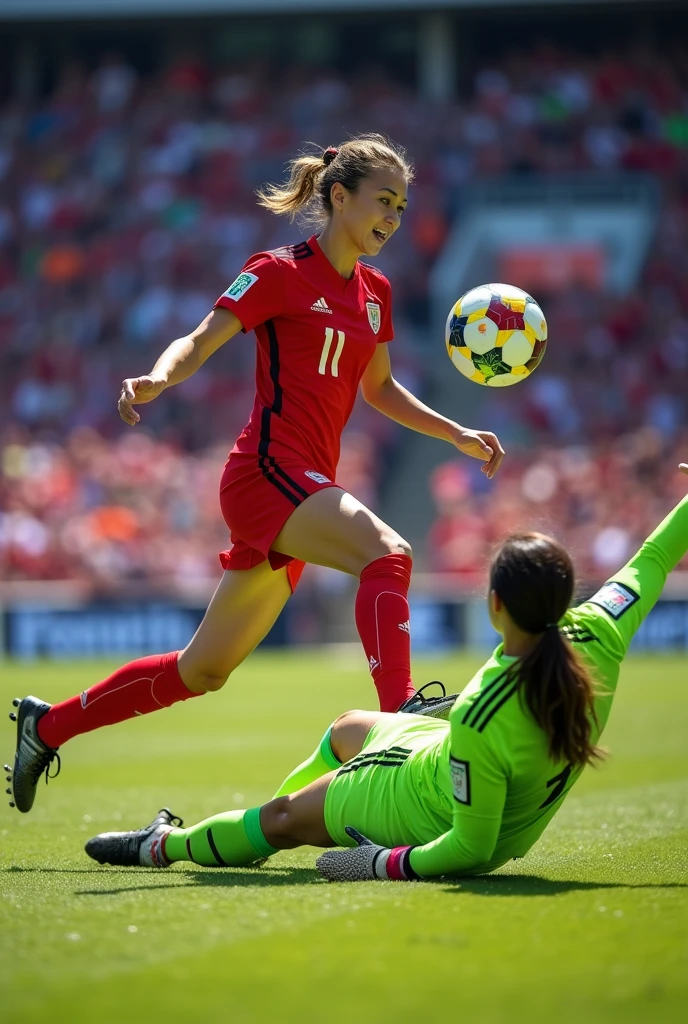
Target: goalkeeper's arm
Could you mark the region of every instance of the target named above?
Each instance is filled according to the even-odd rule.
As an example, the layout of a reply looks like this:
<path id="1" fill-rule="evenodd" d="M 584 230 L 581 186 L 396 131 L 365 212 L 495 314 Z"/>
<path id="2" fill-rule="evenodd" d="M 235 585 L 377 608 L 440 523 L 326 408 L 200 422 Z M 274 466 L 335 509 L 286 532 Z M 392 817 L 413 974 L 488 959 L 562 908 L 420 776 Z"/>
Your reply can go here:
<path id="1" fill-rule="evenodd" d="M 333 881 L 372 880 L 410 880 L 447 874 L 465 874 L 478 872 L 489 862 L 496 846 L 501 824 L 507 786 L 506 773 L 484 734 L 461 724 L 463 709 L 451 715 L 451 768 L 454 806 L 452 829 L 423 846 L 400 846 L 391 849 L 375 844 L 352 828 L 345 830 L 359 844 L 355 848 L 329 851 L 318 857 L 317 866 L 323 875 Z"/>
<path id="2" fill-rule="evenodd" d="M 408 855 L 410 868 L 419 876 L 434 876 L 446 874 L 464 874 L 478 871 L 490 861 L 498 841 L 507 789 L 507 772 L 498 755 L 491 745 L 489 735 L 461 723 L 466 708 L 457 706 L 450 716 L 451 730 L 450 766 L 452 781 L 453 815 L 452 829 L 427 844 L 413 848 Z"/>

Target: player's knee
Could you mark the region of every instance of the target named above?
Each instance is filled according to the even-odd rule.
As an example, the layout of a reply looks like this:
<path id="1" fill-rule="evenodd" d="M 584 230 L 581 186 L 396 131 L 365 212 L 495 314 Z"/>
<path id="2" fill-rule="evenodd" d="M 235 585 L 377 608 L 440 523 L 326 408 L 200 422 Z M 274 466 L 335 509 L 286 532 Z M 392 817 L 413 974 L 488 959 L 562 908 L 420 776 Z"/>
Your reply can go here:
<path id="1" fill-rule="evenodd" d="M 260 820 L 262 829 L 266 839 L 274 845 L 273 840 L 287 840 L 291 838 L 291 832 L 293 825 L 293 815 L 291 811 L 291 798 L 287 795 L 272 800 L 261 808 Z"/>
<path id="2" fill-rule="evenodd" d="M 330 734 L 330 744 L 334 753 L 341 760 L 347 760 L 340 755 L 340 748 L 342 744 L 346 745 L 346 736 L 351 727 L 356 724 L 361 714 L 361 710 L 355 709 L 341 713 L 332 723 Z"/>
<path id="3" fill-rule="evenodd" d="M 395 532 L 391 532 L 380 537 L 380 547 L 381 545 L 380 557 L 389 554 L 400 555 L 404 555 L 410 558 L 412 557 L 412 549 L 410 544 L 405 539 Z"/>
<path id="4" fill-rule="evenodd" d="M 405 555 L 411 559 L 413 556 L 412 548 L 409 542 L 404 539 L 403 537 L 399 536 L 396 542 L 396 550 L 392 553 Z"/>
<path id="5" fill-rule="evenodd" d="M 339 730 L 361 714 L 360 710 L 356 709 L 348 710 L 339 715 L 332 723 L 332 731 L 333 733 Z"/>
<path id="6" fill-rule="evenodd" d="M 332 751 L 339 761 L 343 763 L 349 760 L 360 752 L 374 721 L 371 721 L 371 713 L 357 709 L 344 712 L 333 723 L 330 735 L 330 744 Z"/>

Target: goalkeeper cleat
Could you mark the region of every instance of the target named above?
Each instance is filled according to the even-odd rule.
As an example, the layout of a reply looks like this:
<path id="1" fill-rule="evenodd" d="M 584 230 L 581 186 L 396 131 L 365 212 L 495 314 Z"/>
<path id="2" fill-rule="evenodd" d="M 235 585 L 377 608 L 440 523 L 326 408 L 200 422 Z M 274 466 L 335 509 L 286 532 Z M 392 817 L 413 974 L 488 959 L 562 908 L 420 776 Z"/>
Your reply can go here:
<path id="1" fill-rule="evenodd" d="M 60 759 L 56 749 L 47 746 L 38 736 L 37 722 L 50 709 L 50 705 L 32 696 L 28 696 L 23 699 L 16 699 L 12 702 L 18 711 L 9 715 L 12 720 L 17 722 L 17 743 L 13 769 L 5 764 L 5 769 L 11 772 L 10 781 L 13 800 L 10 804 L 23 813 L 30 811 L 35 799 L 37 785 L 41 776 L 45 775 L 46 781 L 57 776 L 60 770 Z M 57 757 L 57 770 L 53 776 L 49 776 L 49 767 Z"/>
<path id="2" fill-rule="evenodd" d="M 170 862 L 166 859 L 164 852 L 164 837 L 175 827 L 183 828 L 183 820 L 175 815 L 167 808 L 163 808 L 149 825 L 144 828 L 127 832 L 110 832 L 102 833 L 90 839 L 85 845 L 85 851 L 93 859 L 102 864 L 124 867 L 139 866 L 157 868 L 167 868 Z"/>
<path id="3" fill-rule="evenodd" d="M 458 694 L 447 695 L 445 686 L 441 681 L 435 680 L 424 685 L 400 706 L 397 713 L 413 714 L 443 719 L 447 720 L 457 698 Z M 423 693 L 427 688 L 435 685 L 439 686 L 442 691 L 442 695 L 438 697 L 424 697 Z"/>

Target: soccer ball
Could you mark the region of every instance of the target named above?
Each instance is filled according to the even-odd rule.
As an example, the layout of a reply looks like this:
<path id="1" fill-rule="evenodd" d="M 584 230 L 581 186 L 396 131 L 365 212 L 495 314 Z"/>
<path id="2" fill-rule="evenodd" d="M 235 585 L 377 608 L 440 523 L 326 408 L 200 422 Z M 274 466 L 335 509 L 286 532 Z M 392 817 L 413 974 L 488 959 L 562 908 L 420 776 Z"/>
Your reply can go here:
<path id="1" fill-rule="evenodd" d="M 448 353 L 453 364 L 464 376 L 477 383 L 492 387 L 504 387 L 524 381 L 539 364 L 544 354 L 547 342 L 547 324 L 541 308 L 530 295 L 515 286 L 495 283 L 478 286 L 465 293 L 453 306 L 447 319 L 445 339 Z"/>

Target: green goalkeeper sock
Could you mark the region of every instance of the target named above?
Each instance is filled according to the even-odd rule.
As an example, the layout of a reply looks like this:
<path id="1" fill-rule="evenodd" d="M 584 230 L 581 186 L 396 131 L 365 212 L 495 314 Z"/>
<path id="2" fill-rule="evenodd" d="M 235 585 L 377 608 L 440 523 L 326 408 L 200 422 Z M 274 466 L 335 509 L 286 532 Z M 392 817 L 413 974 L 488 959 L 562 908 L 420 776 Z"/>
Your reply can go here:
<path id="1" fill-rule="evenodd" d="M 205 866 L 246 866 L 263 859 L 278 851 L 266 841 L 260 825 L 260 807 L 247 810 L 229 811 L 207 819 L 190 828 L 184 829 L 174 829 L 166 836 L 164 844 L 164 856 L 169 861 L 188 861 Z"/>
<path id="2" fill-rule="evenodd" d="M 318 747 L 310 757 L 291 772 L 286 778 L 275 794 L 273 799 L 296 792 L 331 771 L 340 767 L 342 763 L 333 752 L 331 744 L 331 738 L 332 726 L 330 726 L 323 737 Z"/>

